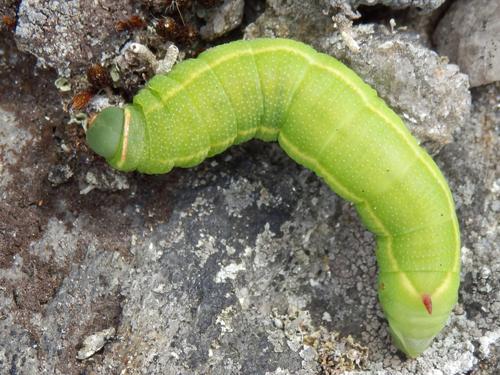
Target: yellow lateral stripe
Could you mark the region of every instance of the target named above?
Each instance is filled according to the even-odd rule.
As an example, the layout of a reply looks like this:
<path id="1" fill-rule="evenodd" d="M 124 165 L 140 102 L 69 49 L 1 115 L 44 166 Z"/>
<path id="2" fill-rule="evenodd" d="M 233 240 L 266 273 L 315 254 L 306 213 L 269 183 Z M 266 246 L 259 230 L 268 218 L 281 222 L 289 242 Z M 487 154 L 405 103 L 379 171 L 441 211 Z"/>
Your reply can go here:
<path id="1" fill-rule="evenodd" d="M 174 159 L 173 160 L 174 166 L 178 165 L 180 163 L 186 162 L 192 160 L 190 159 L 197 158 L 202 156 L 204 157 L 207 155 L 208 151 L 209 150 L 202 150 L 202 151 L 186 156 L 182 157 L 178 157 Z"/>
<path id="2" fill-rule="evenodd" d="M 271 127 L 260 126 L 256 128 L 258 132 L 270 135 L 276 135 L 279 133 L 279 129 Z"/>
<path id="3" fill-rule="evenodd" d="M 284 145 L 287 149 L 292 151 L 294 155 L 298 155 L 301 159 L 305 160 L 309 163 L 315 167 L 315 171 L 334 186 L 336 191 L 344 196 L 349 200 L 355 203 L 360 203 L 365 201 L 352 193 L 339 182 L 334 178 L 334 176 L 327 172 L 323 166 L 314 158 L 307 155 L 302 152 L 283 135 L 283 133 L 280 133 L 279 138 L 279 142 Z"/>
<path id="4" fill-rule="evenodd" d="M 432 297 L 435 298 L 446 292 L 451 283 L 452 277 L 459 277 L 459 275 L 457 275 L 457 272 L 447 272 L 447 276 L 446 277 L 442 282 L 432 293 Z"/>
<path id="5" fill-rule="evenodd" d="M 131 119 L 131 114 L 130 112 L 126 107 L 123 112 L 124 114 L 123 130 L 123 134 L 122 149 L 119 161 L 117 163 L 117 167 L 120 168 L 124 165 L 126 158 L 128 149 L 128 145 L 129 131 Z"/>

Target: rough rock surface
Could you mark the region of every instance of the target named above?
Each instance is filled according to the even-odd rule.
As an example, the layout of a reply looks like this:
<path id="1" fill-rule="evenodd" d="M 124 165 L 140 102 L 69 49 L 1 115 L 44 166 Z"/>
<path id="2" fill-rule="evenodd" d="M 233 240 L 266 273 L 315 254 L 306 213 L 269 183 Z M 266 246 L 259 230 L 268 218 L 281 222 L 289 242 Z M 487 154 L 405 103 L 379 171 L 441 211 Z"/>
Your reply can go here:
<path id="1" fill-rule="evenodd" d="M 244 6 L 245 5 L 243 0 L 225 0 L 224 3 L 219 6 L 212 9 L 204 9 L 197 14 L 202 18 L 206 20 L 206 25 L 200 28 L 200 33 L 203 38 L 207 40 L 212 40 L 223 35 L 239 26 L 242 22 Z"/>
<path id="2" fill-rule="evenodd" d="M 443 4 L 446 0 L 326 0 L 333 4 L 343 3 L 347 3 L 354 7 L 358 7 L 360 5 L 371 5 L 380 4 L 388 6 L 397 9 L 411 7 L 417 8 L 424 11 L 430 11 L 437 8 Z"/>
<path id="3" fill-rule="evenodd" d="M 439 53 L 448 56 L 452 62 L 457 63 L 469 76 L 472 87 L 488 84 L 500 80 L 500 3 L 496 0 L 460 0 L 453 3 L 440 22 L 434 33 L 433 38 Z"/>
<path id="4" fill-rule="evenodd" d="M 235 148 L 191 170 L 176 170 L 165 176 L 122 175 L 111 170 L 84 147 L 82 128 L 60 109 L 59 95 L 53 84 L 56 73 L 38 68 L 35 59 L 16 50 L 12 35 L 0 32 L 0 231 L 0 374 L 274 374 L 466 374 L 483 375 L 500 373 L 500 279 L 500 213 L 500 85 L 491 85 L 473 90 L 471 119 L 444 126 L 452 138 L 436 138 L 435 157 L 454 193 L 462 230 L 462 285 L 457 306 L 448 325 L 422 357 L 407 361 L 391 344 L 375 291 L 376 268 L 373 236 L 362 227 L 351 205 L 339 199 L 317 176 L 292 162 L 277 146 L 253 142 Z M 433 90 L 465 91 L 459 75 L 450 75 L 448 87 L 433 74 L 442 65 L 415 40 L 396 33 L 383 43 L 389 45 L 387 58 L 377 58 L 381 71 L 394 69 L 394 78 L 406 75 L 411 83 L 430 76 L 426 87 Z M 289 35 L 305 40 L 305 34 L 315 29 L 316 37 L 308 36 L 319 47 L 336 49 L 331 29 L 318 27 L 328 18 L 313 5 L 308 10 L 302 5 L 304 19 L 312 21 L 301 28 L 287 27 Z M 253 30 L 277 31 L 276 25 L 289 25 L 298 19 L 291 12 L 298 2 L 289 2 L 281 8 L 269 8 Z M 377 50 L 380 34 L 359 34 L 361 48 Z M 435 63 L 426 76 L 413 54 Z M 72 171 L 55 184 L 49 180 L 50 170 Z M 103 344 L 103 348 L 81 361 L 78 353 L 89 353 Z M 415 105 L 425 103 L 424 96 L 415 96 Z M 91 337 L 100 345 L 89 345 Z M 373 56 L 384 56 L 382 52 L 372 52 Z M 460 111 L 468 104 L 463 100 Z"/>
<path id="5" fill-rule="evenodd" d="M 116 23 L 135 14 L 138 10 L 132 6 L 132 2 L 117 0 L 102 0 L 98 1 L 90 0 L 60 1 L 42 0 L 22 0 L 19 6 L 16 30 L 16 41 L 21 49 L 36 55 L 40 64 L 58 69 L 60 75 L 68 75 L 70 71 L 87 65 L 91 62 L 98 62 L 104 57 L 117 51 L 127 38 L 126 33 L 118 33 L 115 28 Z"/>
<path id="6" fill-rule="evenodd" d="M 13 29 L 13 27 L 5 24 L 4 17 L 15 20 L 16 16 L 16 8 L 20 0 L 1 0 L 0 3 L 0 14 L 2 18 L 2 21 L 0 25 L 0 29 Z"/>

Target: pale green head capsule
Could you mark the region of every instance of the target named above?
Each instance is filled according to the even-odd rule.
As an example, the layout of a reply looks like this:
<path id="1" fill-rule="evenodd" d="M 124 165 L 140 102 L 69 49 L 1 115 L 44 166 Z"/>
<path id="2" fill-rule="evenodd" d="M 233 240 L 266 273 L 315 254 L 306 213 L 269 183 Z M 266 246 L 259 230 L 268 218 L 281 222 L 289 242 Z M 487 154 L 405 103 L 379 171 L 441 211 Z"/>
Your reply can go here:
<path id="1" fill-rule="evenodd" d="M 113 157 L 119 149 L 121 141 L 124 121 L 124 109 L 116 107 L 111 107 L 105 109 L 97 115 L 90 125 L 86 135 L 86 139 L 89 146 L 93 151 L 107 159 Z"/>
<path id="2" fill-rule="evenodd" d="M 143 161 L 144 137 L 144 119 L 142 113 L 131 104 L 123 108 L 111 107 L 105 109 L 97 115 L 90 124 L 86 136 L 87 143 L 92 150 L 105 158 L 110 165 L 115 168 L 122 171 L 130 171 L 139 169 Z"/>

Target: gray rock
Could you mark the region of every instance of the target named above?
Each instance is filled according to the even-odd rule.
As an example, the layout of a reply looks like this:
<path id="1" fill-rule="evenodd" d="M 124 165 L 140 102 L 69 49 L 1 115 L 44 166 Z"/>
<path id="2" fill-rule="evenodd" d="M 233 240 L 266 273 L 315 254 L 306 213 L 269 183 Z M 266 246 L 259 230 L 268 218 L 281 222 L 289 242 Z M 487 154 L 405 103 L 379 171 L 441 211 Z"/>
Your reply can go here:
<path id="1" fill-rule="evenodd" d="M 329 0 L 331 4 L 347 3 L 353 7 L 357 7 L 360 5 L 371 5 L 380 4 L 388 6 L 394 8 L 398 9 L 403 8 L 412 7 L 420 9 L 424 11 L 430 11 L 435 9 L 442 5 L 446 0 Z"/>
<path id="2" fill-rule="evenodd" d="M 444 147 L 438 160 L 441 167 L 445 169 L 454 195 L 462 228 L 462 284 L 458 306 L 456 310 L 457 318 L 453 324 L 453 331 L 469 331 L 468 339 L 463 335 L 464 341 L 470 341 L 478 349 L 477 360 L 482 362 L 486 369 L 477 371 L 482 374 L 496 374 L 500 370 L 498 358 L 500 347 L 500 322 L 498 318 L 490 315 L 490 311 L 496 311 L 500 306 L 500 282 L 497 276 L 500 271 L 500 212 L 494 208 L 500 196 L 500 135 L 499 131 L 500 121 L 500 112 L 498 108 L 500 97 L 500 85 L 498 83 L 474 90 L 472 117 L 470 121 L 461 126 L 456 135 L 456 141 Z"/>
<path id="3" fill-rule="evenodd" d="M 433 39 L 440 54 L 448 56 L 452 62 L 456 63 L 469 75 L 471 87 L 488 84 L 500 80 L 500 3 L 496 0 L 460 0 L 453 3 L 442 19 L 434 32 Z"/>
<path id="4" fill-rule="evenodd" d="M 3 176 L 0 180 L 0 196 L 3 200 L 7 198 L 6 186 L 12 182 L 12 177 L 9 169 L 19 161 L 19 150 L 21 149 L 32 140 L 31 134 L 27 131 L 19 126 L 15 114 L 4 110 L 0 107 L 0 122 L 2 125 L 0 128 L 0 149 L 2 152 L 2 157 L 0 160 L 0 172 Z"/>
<path id="5" fill-rule="evenodd" d="M 130 186 L 126 175 L 110 169 L 104 170 L 94 170 L 90 169 L 85 175 L 84 180 L 81 184 L 80 194 L 87 194 L 94 189 L 97 189 L 105 191 L 116 191 L 129 189 Z"/>
<path id="6" fill-rule="evenodd" d="M 297 0 L 268 0 L 266 11 L 259 16 L 257 20 L 246 27 L 244 38 L 269 37 L 291 37 L 314 45 L 318 35 L 326 35 L 334 32 L 334 25 L 331 18 L 328 14 L 331 5 L 316 1 L 308 2 Z"/>
<path id="7" fill-rule="evenodd" d="M 130 2 L 126 2 L 118 0 L 108 0 L 104 2 L 96 2 L 92 0 L 60 1 L 42 0 L 22 0 L 19 6 L 17 26 L 15 32 L 16 41 L 20 49 L 32 53 L 37 57 L 40 64 L 56 68 L 60 75 L 69 75 L 70 71 L 86 66 L 119 49 L 123 44 L 127 37 L 126 33 L 118 33 L 115 29 L 115 23 L 120 20 L 133 15 L 135 11 Z"/>
<path id="8" fill-rule="evenodd" d="M 37 358 L 38 346 L 36 342 L 26 329 L 15 322 L 11 316 L 7 317 L 3 316 L 0 322 L 0 332 L 3 332 L 0 336 L 0 374 L 37 374 L 42 365 Z M 5 291 L 0 291 L 0 306 L 8 308 L 13 305 L 13 301 L 5 296 Z"/>
<path id="9" fill-rule="evenodd" d="M 69 165 L 54 165 L 50 170 L 48 176 L 48 180 L 53 186 L 57 186 L 62 184 L 66 182 L 72 177 L 74 173 Z"/>
<path id="10" fill-rule="evenodd" d="M 114 327 L 110 327 L 112 328 L 105 329 L 96 333 L 86 337 L 83 342 L 82 348 L 78 351 L 77 355 L 77 359 L 82 360 L 87 359 L 103 348 L 107 341 L 114 337 L 116 331 Z"/>
<path id="11" fill-rule="evenodd" d="M 240 26 L 243 18 L 244 5 L 245 5 L 243 0 L 225 0 L 221 5 L 214 8 L 206 9 L 200 9 L 197 15 L 206 20 L 206 24 L 200 28 L 200 34 L 204 40 L 213 40 Z"/>

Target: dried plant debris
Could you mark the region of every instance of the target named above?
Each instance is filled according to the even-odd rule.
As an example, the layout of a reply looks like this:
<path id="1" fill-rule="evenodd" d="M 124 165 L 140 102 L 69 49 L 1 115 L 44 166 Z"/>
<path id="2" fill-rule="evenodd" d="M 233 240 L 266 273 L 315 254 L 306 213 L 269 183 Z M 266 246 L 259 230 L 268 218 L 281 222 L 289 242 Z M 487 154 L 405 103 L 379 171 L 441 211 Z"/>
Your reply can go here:
<path id="1" fill-rule="evenodd" d="M 37 56 L 39 65 L 57 68 L 60 77 L 56 83 L 61 93 L 64 108 L 74 111 L 84 111 L 96 96 L 102 94 L 101 90 L 106 89 L 106 95 L 117 94 L 129 98 L 152 74 L 169 72 L 179 52 L 173 50 L 170 44 L 174 43 L 184 49 L 182 57 L 196 55 L 205 48 L 196 44 L 200 38 L 199 26 L 206 21 L 205 30 L 211 29 L 221 35 L 241 24 L 244 1 L 238 0 L 237 15 L 234 15 L 234 2 L 214 1 L 141 1 L 143 7 L 138 7 L 139 3 L 111 0 L 95 4 L 90 0 L 78 0 L 74 2 L 53 2 L 46 0 L 34 0 L 20 2 L 15 38 L 21 48 Z M 220 14 L 221 10 L 225 11 L 222 19 L 210 17 Z M 6 24 L 10 26 L 10 14 L 4 17 Z M 231 26 L 220 26 L 227 21 Z M 209 30 L 204 35 L 211 38 Z"/>
<path id="2" fill-rule="evenodd" d="M 165 56 L 161 59 L 157 59 L 156 55 L 146 46 L 142 44 L 133 42 L 125 45 L 120 54 L 116 59 L 116 65 L 121 73 L 122 81 L 125 80 L 126 86 L 130 87 L 131 83 L 136 86 L 141 82 L 150 78 L 155 74 L 169 72 L 177 59 L 179 52 L 176 46 L 171 44 L 167 49 Z"/>
<path id="3" fill-rule="evenodd" d="M 102 349 L 107 342 L 115 336 L 116 331 L 114 327 L 110 327 L 112 328 L 105 329 L 96 333 L 86 337 L 83 342 L 82 347 L 78 352 L 76 356 L 78 360 L 84 360 L 89 358 L 97 352 Z"/>
<path id="4" fill-rule="evenodd" d="M 322 374 L 327 375 L 339 375 L 349 371 L 360 370 L 364 369 L 369 358 L 368 348 L 356 342 L 351 336 L 341 337 L 339 333 L 333 332 L 329 332 L 322 328 L 316 338 L 316 348 L 318 355 L 318 361 L 321 367 Z"/>
<path id="5" fill-rule="evenodd" d="M 123 19 L 122 19 L 116 22 L 115 27 L 116 31 L 120 32 L 127 31 L 131 31 L 135 29 L 142 29 L 146 27 L 147 25 L 146 21 L 141 17 L 137 15 L 134 15 L 127 18 Z"/>
<path id="6" fill-rule="evenodd" d="M 368 349 L 362 345 L 358 343 L 350 336 L 344 337 L 339 333 L 334 331 L 330 331 L 323 326 L 315 327 L 308 311 L 303 310 L 290 305 L 285 314 L 280 314 L 277 309 L 273 309 L 272 314 L 273 325 L 280 331 L 277 332 L 273 330 L 269 331 L 270 339 L 275 351 L 282 351 L 279 337 L 282 335 L 278 332 L 283 331 L 283 337 L 286 338 L 287 346 L 291 349 L 299 353 L 303 361 L 303 367 L 312 369 L 326 375 L 339 375 L 347 371 L 364 369 L 368 359 Z M 331 319 L 328 313 L 326 313 L 327 319 Z"/>

